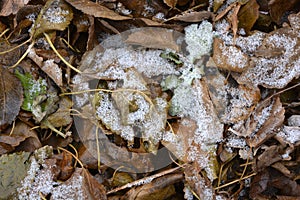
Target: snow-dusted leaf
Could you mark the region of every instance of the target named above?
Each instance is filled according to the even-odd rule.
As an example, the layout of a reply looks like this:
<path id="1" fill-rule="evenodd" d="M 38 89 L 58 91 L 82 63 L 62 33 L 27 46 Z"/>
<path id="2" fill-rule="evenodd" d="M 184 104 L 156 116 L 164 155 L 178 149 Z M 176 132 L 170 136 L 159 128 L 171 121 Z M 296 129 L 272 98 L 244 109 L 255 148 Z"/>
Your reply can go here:
<path id="1" fill-rule="evenodd" d="M 209 62 L 209 65 L 213 65 L 206 68 L 207 83 L 212 101 L 217 112 L 218 116 L 222 122 L 227 123 L 234 123 L 248 118 L 260 99 L 260 90 L 256 87 L 245 85 L 235 85 L 231 80 L 226 81 L 226 78 L 220 73 L 218 71 L 213 62 Z"/>
<path id="2" fill-rule="evenodd" d="M 53 189 L 54 190 L 50 193 L 52 194 L 50 199 L 52 200 L 59 199 L 98 199 L 105 200 L 107 199 L 105 190 L 104 186 L 99 183 L 89 172 L 88 170 L 81 168 L 76 168 L 75 171 L 69 179 Z"/>
<path id="3" fill-rule="evenodd" d="M 0 4 L 0 16 L 8 16 L 12 14 L 14 15 L 15 14 L 19 11 L 19 9 L 25 6 L 29 1 L 30 0 L 2 0 L 2 2 Z"/>
<path id="4" fill-rule="evenodd" d="M 44 7 L 43 7 L 36 20 L 34 25 L 34 29 L 30 32 L 33 36 L 33 38 L 36 38 L 45 32 L 45 33 L 50 31 L 57 30 L 64 31 L 70 23 L 73 18 L 73 12 L 71 7 L 66 3 L 62 0 L 48 0 Z"/>
<path id="5" fill-rule="evenodd" d="M 201 11 L 197 12 L 193 12 L 183 13 L 180 15 L 178 15 L 174 17 L 171 18 L 174 20 L 176 20 L 186 22 L 200 22 L 207 19 L 212 18 L 213 14 L 212 12 L 206 11 Z"/>
<path id="6" fill-rule="evenodd" d="M 2 128 L 11 123 L 15 119 L 19 112 L 23 99 L 23 91 L 21 83 L 18 78 L 17 78 L 12 74 L 7 69 L 0 65 L 0 118 L 0 133 Z"/>
<path id="7" fill-rule="evenodd" d="M 241 72 L 245 70 L 249 65 L 249 60 L 248 55 L 242 52 L 238 47 L 232 46 L 227 46 L 221 39 L 215 38 L 214 41 L 214 47 L 213 58 L 215 63 L 219 68 L 235 72 Z"/>
<path id="8" fill-rule="evenodd" d="M 294 144 L 299 144 L 300 140 L 300 127 L 290 126 L 283 126 L 282 130 L 276 134 L 276 138 L 281 138 L 281 141 L 284 141 L 286 143 L 296 145 Z"/>
<path id="9" fill-rule="evenodd" d="M 43 64 L 41 68 L 57 85 L 61 87 L 62 85 L 63 87 L 62 76 L 62 71 L 60 67 L 55 63 L 54 64 L 54 60 L 50 59 L 52 60 L 47 60 L 43 62 Z"/>
<path id="10" fill-rule="evenodd" d="M 248 127 L 247 128 L 247 135 L 250 136 L 247 140 L 247 144 L 251 147 L 255 148 L 262 144 L 265 141 L 271 137 L 276 133 L 277 128 L 278 128 L 283 125 L 282 124 L 284 120 L 284 115 L 285 111 L 280 101 L 280 98 L 276 98 L 271 101 L 264 102 L 260 104 L 259 104 L 257 109 L 251 118 L 252 119 Z"/>
<path id="11" fill-rule="evenodd" d="M 300 77 L 300 38 L 297 29 L 285 27 L 280 29 L 279 29 L 272 32 L 267 35 L 260 46 L 257 50 L 259 52 L 268 52 L 263 54 L 256 57 L 250 57 L 250 66 L 246 71 L 245 69 L 240 76 L 236 78 L 239 83 L 242 84 L 248 83 L 250 85 L 261 85 L 268 88 L 282 88 L 286 86 L 292 79 Z"/>
<path id="12" fill-rule="evenodd" d="M 108 8 L 97 3 L 95 3 L 89 0 L 66 0 L 66 1 L 77 9 L 88 15 L 93 15 L 91 16 L 97 17 L 109 19 L 114 20 L 123 20 L 132 19 L 129 17 L 120 15 L 109 9 Z"/>
<path id="13" fill-rule="evenodd" d="M 142 29 L 139 31 L 134 31 L 133 33 L 129 34 L 127 40 L 126 38 L 125 43 L 135 45 L 139 45 L 150 48 L 165 49 L 172 49 L 176 51 L 180 51 L 180 47 L 176 40 L 176 32 L 172 30 L 170 30 L 155 28 L 157 29 Z"/>

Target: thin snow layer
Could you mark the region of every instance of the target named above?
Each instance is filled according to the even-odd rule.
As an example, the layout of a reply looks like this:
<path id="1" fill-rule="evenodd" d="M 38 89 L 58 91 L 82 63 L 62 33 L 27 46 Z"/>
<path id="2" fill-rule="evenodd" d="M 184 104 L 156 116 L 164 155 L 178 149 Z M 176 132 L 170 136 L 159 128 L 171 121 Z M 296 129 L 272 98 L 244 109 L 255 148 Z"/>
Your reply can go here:
<path id="1" fill-rule="evenodd" d="M 104 53 L 97 53 L 95 58 L 96 62 L 94 66 L 91 66 L 95 72 L 98 72 L 98 77 L 104 76 L 108 76 L 112 78 L 118 79 L 123 78 L 122 70 L 129 69 L 127 68 L 135 67 L 137 71 L 145 75 L 150 78 L 154 76 L 174 74 L 176 71 L 173 64 L 169 63 L 166 59 L 161 58 L 160 55 L 163 52 L 159 50 L 141 50 L 139 51 L 125 47 L 124 48 L 112 49 L 114 48 L 106 49 Z M 113 64 L 118 68 L 112 68 L 112 71 L 106 71 L 106 68 Z"/>
<path id="2" fill-rule="evenodd" d="M 195 61 L 196 59 L 200 59 L 203 55 L 209 55 L 212 49 L 213 39 L 214 33 L 212 29 L 213 28 L 211 23 L 207 21 L 203 21 L 200 25 L 194 24 L 191 25 L 185 28 L 185 40 L 187 44 L 187 51 L 189 52 L 189 56 L 188 57 L 191 63 Z"/>
<path id="3" fill-rule="evenodd" d="M 253 57 L 252 61 L 253 63 L 253 67 L 250 67 L 248 70 L 244 71 L 238 79 L 238 83 L 247 83 L 255 85 L 262 85 L 269 88 L 282 88 L 286 86 L 293 78 L 298 78 L 300 74 L 300 57 L 299 38 L 295 33 L 290 30 L 285 32 L 281 31 L 276 31 L 264 39 L 263 44 L 264 46 L 259 50 L 265 52 L 270 52 L 270 57 L 263 56 L 261 57 Z M 281 55 L 274 55 L 271 53 L 281 51 Z"/>
<path id="4" fill-rule="evenodd" d="M 300 141 L 300 127 L 284 126 L 282 131 L 281 131 L 276 135 L 282 138 L 289 143 L 295 144 Z"/>

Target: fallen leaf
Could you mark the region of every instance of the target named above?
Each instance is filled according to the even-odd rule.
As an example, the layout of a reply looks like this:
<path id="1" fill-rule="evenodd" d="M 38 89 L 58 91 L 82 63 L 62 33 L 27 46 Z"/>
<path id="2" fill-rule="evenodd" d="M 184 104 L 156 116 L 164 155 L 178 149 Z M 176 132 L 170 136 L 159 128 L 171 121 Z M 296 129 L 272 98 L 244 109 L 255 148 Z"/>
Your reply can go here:
<path id="1" fill-rule="evenodd" d="M 41 34 L 56 30 L 62 31 L 66 29 L 66 28 L 70 23 L 73 18 L 73 12 L 71 7 L 66 3 L 62 0 L 48 0 L 45 5 L 42 9 L 37 18 L 35 22 L 35 25 L 31 33 L 34 39 L 41 35 Z"/>
<path id="2" fill-rule="evenodd" d="M 24 7 L 30 0 L 2 0 L 2 2 L 0 4 L 0 16 L 8 16 L 12 14 L 14 15 L 18 12 L 20 8 Z"/>
<path id="3" fill-rule="evenodd" d="M 107 199 L 105 189 L 103 185 L 102 185 L 95 179 L 93 177 L 89 172 L 88 170 L 81 168 L 76 168 L 74 172 L 70 178 L 69 179 L 53 189 L 51 193 L 51 200 L 60 199 L 98 199 L 105 200 Z"/>
<path id="4" fill-rule="evenodd" d="M 60 67 L 55 63 L 54 64 L 54 60 L 48 60 L 44 61 L 42 66 L 41 68 L 55 83 L 60 87 L 64 86 L 63 85 L 62 76 L 62 71 Z"/>
<path id="5" fill-rule="evenodd" d="M 250 57 L 250 66 L 239 76 L 235 79 L 241 84 L 260 85 L 269 88 L 283 88 L 291 81 L 295 78 L 298 78 L 300 75 L 299 60 L 300 54 L 300 47 L 299 49 L 300 42 L 300 38 L 298 34 L 298 30 L 293 28 L 286 27 L 278 29 L 270 33 L 265 37 L 257 50 L 263 52 L 274 52 L 274 55 L 267 54 L 268 57 Z M 292 20 L 300 20 L 295 18 Z"/>
<path id="6" fill-rule="evenodd" d="M 7 155 L 2 155 L 0 158 L 0 199 L 8 199 L 12 198 L 14 194 L 15 194 L 17 189 L 21 184 L 21 182 L 27 174 L 27 171 L 29 167 L 28 161 L 30 154 L 29 152 L 20 152 L 16 153 Z"/>
<path id="7" fill-rule="evenodd" d="M 186 22 L 201 22 L 201 21 L 209 19 L 213 17 L 213 13 L 208 11 L 201 11 L 197 12 L 193 12 L 183 13 L 181 15 L 177 15 L 174 17 L 172 17 L 172 20 L 174 20 Z"/>
<path id="8" fill-rule="evenodd" d="M 239 10 L 238 17 L 238 26 L 239 28 L 243 28 L 246 32 L 247 33 L 249 33 L 254 24 L 258 18 L 259 16 L 259 4 L 255 1 L 257 0 L 249 0 L 246 4 L 242 6 L 243 7 Z"/>
<path id="9" fill-rule="evenodd" d="M 55 127 L 61 127 L 69 125 L 73 121 L 71 115 L 70 110 L 73 104 L 71 100 L 67 97 L 62 97 L 57 103 L 59 104 L 59 108 L 58 109 L 55 113 L 51 114 L 47 117 L 47 120 Z"/>
<path id="10" fill-rule="evenodd" d="M 279 25 L 283 24 L 282 23 L 287 21 L 286 16 L 286 14 L 294 9 L 299 5 L 299 1 L 295 0 L 286 1 L 284 0 L 270 0 L 268 3 L 268 5 L 271 18 L 272 16 L 273 21 L 277 23 Z"/>
<path id="11" fill-rule="evenodd" d="M 162 49 L 172 49 L 176 51 L 180 51 L 180 47 L 179 44 L 177 44 L 176 40 L 178 36 L 175 31 L 171 30 L 166 31 L 166 29 L 160 28 L 154 28 L 156 29 L 150 28 L 144 28 L 139 30 L 139 29 L 132 31 L 124 41 L 125 43 L 133 45 L 140 45 L 144 47 Z"/>
<path id="12" fill-rule="evenodd" d="M 19 59 L 25 51 L 26 45 L 23 46 L 23 47 L 15 49 L 16 50 L 11 51 L 1 55 L 0 58 L 0 65 L 7 66 L 11 66 L 15 64 Z M 9 50 L 16 47 L 18 45 L 16 44 L 10 44 L 5 40 L 1 38 L 0 39 L 0 46 L 1 52 L 6 52 L 4 51 Z"/>
<path id="13" fill-rule="evenodd" d="M 254 119 L 248 126 L 246 135 L 250 136 L 250 137 L 246 139 L 248 145 L 255 148 L 262 144 L 265 141 L 276 134 L 276 130 L 281 126 L 284 120 L 284 116 L 285 110 L 282 106 L 279 96 L 271 101 L 264 102 L 264 104 L 262 103 L 257 106 L 258 107 L 254 113 Z"/>
<path id="14" fill-rule="evenodd" d="M 227 46 L 223 40 L 215 37 L 214 42 L 214 46 L 213 59 L 217 67 L 230 71 L 237 72 L 242 72 L 246 70 L 248 68 L 249 64 L 249 59 L 248 55 L 242 52 L 238 47 L 234 46 Z"/>
<path id="15" fill-rule="evenodd" d="M 172 8 L 174 8 L 176 6 L 177 2 L 177 0 L 163 0 L 165 4 Z"/>
<path id="16" fill-rule="evenodd" d="M 23 91 L 21 83 L 18 78 L 17 78 L 1 65 L 0 68 L 0 121 L 0 131 L 1 133 L 1 129 L 5 127 L 6 125 L 11 124 L 19 113 L 23 100 Z"/>
<path id="17" fill-rule="evenodd" d="M 7 145 L 11 146 L 11 149 L 18 149 L 18 151 L 23 151 L 32 152 L 37 149 L 41 147 L 42 145 L 39 139 L 36 131 L 31 129 L 28 125 L 22 122 L 17 122 L 14 127 L 13 131 L 10 135 L 6 134 L 1 134 L 0 137 L 0 142 Z M 6 153 L 10 152 L 11 151 L 7 151 Z"/>
<path id="18" fill-rule="evenodd" d="M 88 0 L 66 0 L 66 1 L 77 9 L 88 15 L 93 15 L 91 16 L 97 17 L 109 19 L 114 20 L 124 20 L 131 19 L 131 18 L 126 16 L 122 16 L 107 8 L 106 7 Z"/>
<path id="19" fill-rule="evenodd" d="M 151 182 L 135 188 L 130 189 L 121 199 L 124 200 L 136 200 L 134 199 L 141 200 L 156 200 L 167 199 L 171 196 L 175 194 L 175 188 L 173 184 L 182 180 L 183 179 L 183 175 L 182 173 L 178 174 L 172 174 L 163 176 L 155 179 L 151 181 Z"/>

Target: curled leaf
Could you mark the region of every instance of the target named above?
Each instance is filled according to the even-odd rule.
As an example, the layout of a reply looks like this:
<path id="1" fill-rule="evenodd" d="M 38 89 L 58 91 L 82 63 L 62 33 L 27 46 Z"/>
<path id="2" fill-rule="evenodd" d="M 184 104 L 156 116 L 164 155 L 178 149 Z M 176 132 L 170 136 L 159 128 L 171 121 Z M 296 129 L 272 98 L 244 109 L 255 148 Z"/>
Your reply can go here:
<path id="1" fill-rule="evenodd" d="M 34 28 L 32 32 L 33 38 L 35 38 L 39 36 L 43 33 L 44 33 L 55 30 L 63 31 L 70 23 L 73 18 L 73 12 L 71 7 L 66 3 L 62 0 L 48 0 L 38 16 L 38 18 L 36 19 Z"/>
<path id="2" fill-rule="evenodd" d="M 21 83 L 18 78 L 17 78 L 6 69 L 4 67 L 0 66 L 0 117 L 0 129 L 1 131 L 1 127 L 10 124 L 15 118 L 18 114 L 23 100 L 23 92 Z"/>

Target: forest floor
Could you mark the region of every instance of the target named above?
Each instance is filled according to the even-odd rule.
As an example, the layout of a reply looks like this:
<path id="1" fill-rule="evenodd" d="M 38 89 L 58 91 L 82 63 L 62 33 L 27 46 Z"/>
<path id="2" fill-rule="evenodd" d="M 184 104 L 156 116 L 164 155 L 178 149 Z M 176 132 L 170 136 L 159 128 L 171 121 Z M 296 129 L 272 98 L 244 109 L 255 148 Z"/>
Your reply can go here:
<path id="1" fill-rule="evenodd" d="M 300 1 L 268 0 L 50 0 L 1 0 L 0 6 L 0 199 L 133 199 L 138 200 L 221 199 L 266 199 L 295 200 L 300 199 Z"/>

